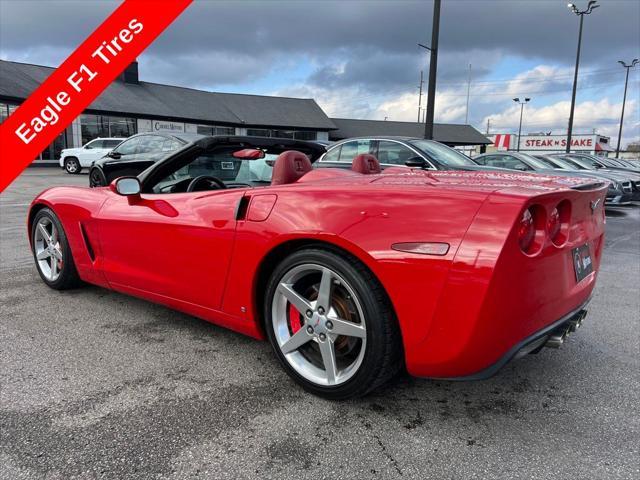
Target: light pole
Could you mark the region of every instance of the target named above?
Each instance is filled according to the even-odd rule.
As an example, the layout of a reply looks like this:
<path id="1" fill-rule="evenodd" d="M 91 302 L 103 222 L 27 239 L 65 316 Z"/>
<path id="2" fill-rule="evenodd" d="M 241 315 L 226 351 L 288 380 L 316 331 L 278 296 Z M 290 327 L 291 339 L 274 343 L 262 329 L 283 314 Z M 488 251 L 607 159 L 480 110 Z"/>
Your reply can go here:
<path id="1" fill-rule="evenodd" d="M 517 152 L 521 151 L 520 150 L 520 142 L 521 132 L 523 113 L 523 109 L 524 105 L 530 101 L 530 98 L 526 98 L 521 102 L 519 97 L 517 97 L 512 100 L 520 105 L 521 107 L 520 118 L 518 136 L 517 148 Z"/>
<path id="2" fill-rule="evenodd" d="M 432 30 L 431 47 L 420 44 L 417 44 L 421 47 L 427 49 L 430 53 L 430 57 L 426 113 L 425 122 L 425 129 L 424 138 L 429 140 L 433 139 L 434 118 L 436 85 L 437 62 L 439 31 L 440 16 L 441 0 L 434 0 L 434 4 Z"/>
<path id="3" fill-rule="evenodd" d="M 578 45 L 577 50 L 575 67 L 570 112 L 567 135 L 566 146 L 566 153 L 570 153 L 571 141 L 574 115 L 575 101 L 576 97 L 577 81 L 579 66 L 584 15 L 590 14 L 594 9 L 599 7 L 596 0 L 589 0 L 587 7 L 584 11 L 581 11 L 572 3 L 567 4 L 569 9 L 580 18 L 579 27 Z"/>
<path id="4" fill-rule="evenodd" d="M 617 141 L 616 154 L 615 158 L 619 157 L 623 123 L 625 106 L 629 74 L 629 70 L 637 65 L 640 59 L 634 59 L 631 64 L 627 64 L 623 61 L 617 61 L 626 69 L 625 84 L 624 91 L 622 108 L 618 139 Z"/>

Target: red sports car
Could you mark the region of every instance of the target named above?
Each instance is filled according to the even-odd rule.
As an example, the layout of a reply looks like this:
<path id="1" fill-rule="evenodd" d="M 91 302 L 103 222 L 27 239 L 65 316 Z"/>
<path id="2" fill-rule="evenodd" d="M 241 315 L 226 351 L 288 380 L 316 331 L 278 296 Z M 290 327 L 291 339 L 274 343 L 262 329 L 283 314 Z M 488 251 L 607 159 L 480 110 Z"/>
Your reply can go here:
<path id="1" fill-rule="evenodd" d="M 546 346 L 556 346 L 580 324 L 596 280 L 603 248 L 605 221 L 603 205 L 607 186 L 588 179 L 494 172 L 426 171 L 399 166 L 381 172 L 374 156 L 359 155 L 350 170 L 335 168 L 314 169 L 311 164 L 322 152 L 320 145 L 292 140 L 240 137 L 207 137 L 189 144 L 136 177 L 123 177 L 104 188 L 57 187 L 45 191 L 34 200 L 28 216 L 28 229 L 36 265 L 45 284 L 56 289 L 72 288 L 83 281 L 157 302 L 251 336 L 268 339 L 286 372 L 307 390 L 334 400 L 362 395 L 383 384 L 404 366 L 412 375 L 435 378 L 479 379 L 492 375 L 508 361 Z M 276 159 L 272 171 L 264 156 Z"/>

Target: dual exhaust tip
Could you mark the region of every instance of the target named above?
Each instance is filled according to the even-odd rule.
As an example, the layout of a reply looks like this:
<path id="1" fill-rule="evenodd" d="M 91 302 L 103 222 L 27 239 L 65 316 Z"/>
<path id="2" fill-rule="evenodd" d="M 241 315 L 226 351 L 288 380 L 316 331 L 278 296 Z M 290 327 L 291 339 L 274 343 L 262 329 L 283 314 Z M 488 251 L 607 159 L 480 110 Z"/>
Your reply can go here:
<path id="1" fill-rule="evenodd" d="M 552 348 L 559 348 L 564 342 L 570 333 L 575 332 L 581 325 L 583 320 L 586 316 L 587 312 L 583 310 L 567 322 L 552 332 L 545 342 L 545 347 Z"/>

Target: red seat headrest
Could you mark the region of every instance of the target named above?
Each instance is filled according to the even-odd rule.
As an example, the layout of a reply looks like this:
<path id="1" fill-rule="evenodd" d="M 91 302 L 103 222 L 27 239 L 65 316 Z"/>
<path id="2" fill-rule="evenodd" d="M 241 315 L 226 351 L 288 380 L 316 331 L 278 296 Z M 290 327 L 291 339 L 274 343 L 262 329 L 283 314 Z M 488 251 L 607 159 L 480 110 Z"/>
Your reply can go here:
<path id="1" fill-rule="evenodd" d="M 364 174 L 377 174 L 381 173 L 381 169 L 380 164 L 376 157 L 370 154 L 358 154 L 353 160 L 352 166 L 352 170 Z"/>
<path id="2" fill-rule="evenodd" d="M 309 157 L 298 151 L 293 150 L 287 151 L 280 154 L 275 161 L 272 176 L 271 185 L 280 185 L 294 183 L 304 175 L 313 169 Z"/>

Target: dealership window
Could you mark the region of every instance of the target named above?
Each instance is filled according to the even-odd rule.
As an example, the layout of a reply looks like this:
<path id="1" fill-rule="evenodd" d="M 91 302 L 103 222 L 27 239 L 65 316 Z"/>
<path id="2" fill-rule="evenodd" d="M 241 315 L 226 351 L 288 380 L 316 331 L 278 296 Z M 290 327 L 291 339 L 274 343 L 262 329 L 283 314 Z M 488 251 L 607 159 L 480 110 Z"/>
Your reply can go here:
<path id="1" fill-rule="evenodd" d="M 3 103 L 0 103 L 0 124 L 3 123 L 6 118 L 10 115 L 17 109 L 17 105 L 11 105 Z"/>
<path id="2" fill-rule="evenodd" d="M 271 135 L 271 131 L 267 129 L 247 129 L 247 135 L 249 136 L 253 136 L 270 137 Z"/>
<path id="3" fill-rule="evenodd" d="M 197 133 L 204 135 L 235 135 L 235 128 L 233 127 L 214 126 L 198 125 L 197 128 Z"/>
<path id="4" fill-rule="evenodd" d="M 54 160 L 59 158 L 61 150 L 67 147 L 66 130 L 58 135 L 50 145 L 45 148 L 38 157 L 38 160 Z M 17 108 L 19 106 L 2 103 L 0 103 L 0 124 L 4 122 Z"/>
<path id="5" fill-rule="evenodd" d="M 250 136 L 273 137 L 276 138 L 292 138 L 302 140 L 317 140 L 317 132 L 313 131 L 282 130 L 256 129 L 247 129 L 247 135 Z"/>
<path id="6" fill-rule="evenodd" d="M 81 133 L 83 145 L 95 138 L 101 137 L 105 138 L 114 137 L 129 137 L 137 132 L 137 121 L 133 118 L 104 116 L 102 115 L 84 114 L 80 116 Z"/>

